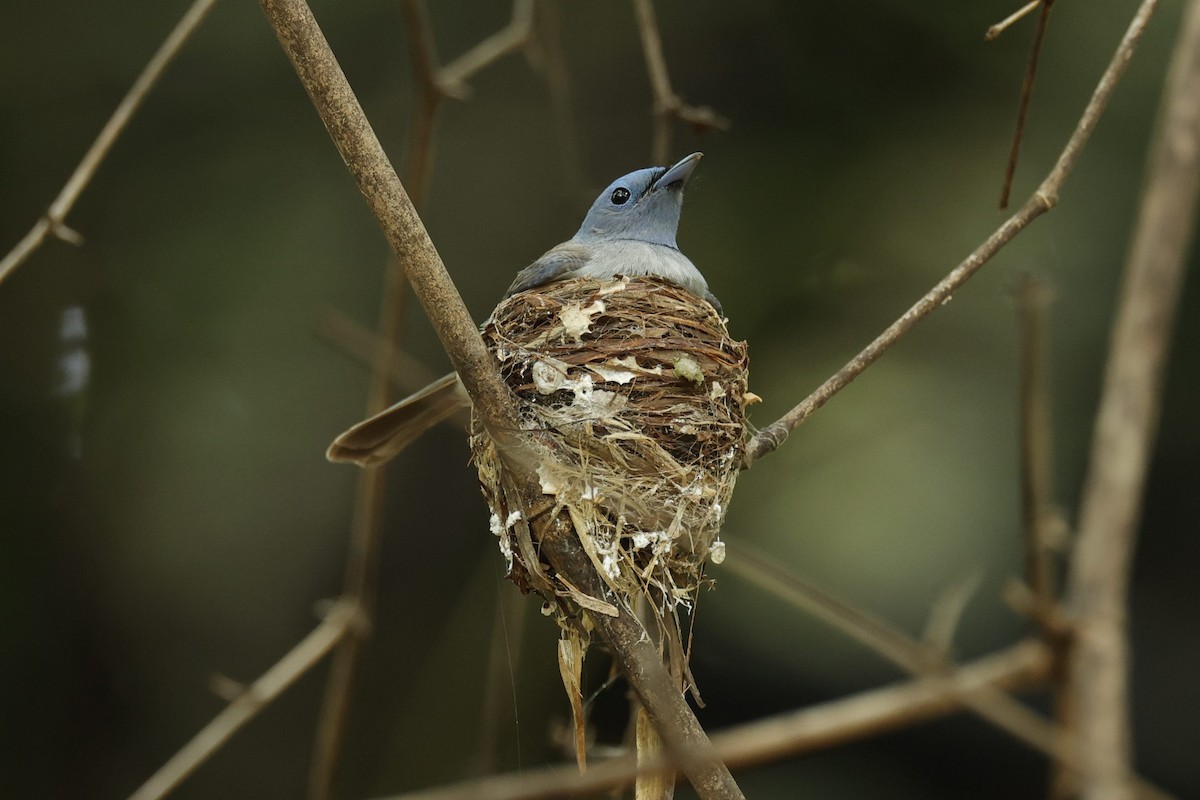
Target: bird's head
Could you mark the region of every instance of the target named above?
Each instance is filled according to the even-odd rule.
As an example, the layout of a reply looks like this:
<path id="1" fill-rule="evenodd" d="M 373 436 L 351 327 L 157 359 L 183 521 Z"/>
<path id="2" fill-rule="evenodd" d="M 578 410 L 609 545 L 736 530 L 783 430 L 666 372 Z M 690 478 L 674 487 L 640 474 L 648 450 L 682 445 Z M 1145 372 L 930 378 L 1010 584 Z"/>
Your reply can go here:
<path id="1" fill-rule="evenodd" d="M 576 240 L 592 240 L 609 238 L 632 239 L 677 248 L 676 237 L 682 204 L 683 188 L 703 155 L 697 151 L 668 168 L 660 167 L 645 168 L 628 174 L 611 183 L 594 202 L 576 236 Z"/>

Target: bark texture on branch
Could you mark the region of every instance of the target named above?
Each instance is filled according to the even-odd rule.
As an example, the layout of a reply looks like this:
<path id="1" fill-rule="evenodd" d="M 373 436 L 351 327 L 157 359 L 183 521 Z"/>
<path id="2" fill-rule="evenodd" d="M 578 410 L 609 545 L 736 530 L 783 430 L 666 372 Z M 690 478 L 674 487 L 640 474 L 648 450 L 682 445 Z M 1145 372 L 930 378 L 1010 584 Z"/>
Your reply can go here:
<path id="1" fill-rule="evenodd" d="M 1076 640 L 1069 677 L 1081 768 L 1081 796 L 1089 800 L 1120 800 L 1133 796 L 1128 678 L 1127 602 L 1129 581 L 1146 472 L 1157 428 L 1165 364 L 1188 253 L 1196 221 L 1196 203 L 1200 174 L 1200 0 L 1192 0 L 1188 7 L 1168 75 L 1162 114 L 1151 152 L 1146 186 L 1122 287 L 1080 513 L 1079 539 L 1072 565 L 1069 602 L 1076 621 Z"/>

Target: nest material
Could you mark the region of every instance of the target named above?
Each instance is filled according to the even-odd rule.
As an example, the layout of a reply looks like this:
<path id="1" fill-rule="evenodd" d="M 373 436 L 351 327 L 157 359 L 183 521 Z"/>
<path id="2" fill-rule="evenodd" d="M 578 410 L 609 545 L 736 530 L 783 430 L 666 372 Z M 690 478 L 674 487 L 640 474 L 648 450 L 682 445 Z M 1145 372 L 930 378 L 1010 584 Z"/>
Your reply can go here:
<path id="1" fill-rule="evenodd" d="M 721 562 L 725 549 L 718 536 L 743 457 L 748 357 L 745 343 L 732 340 L 714 307 L 679 287 L 652 277 L 609 280 L 571 279 L 505 298 L 484 326 L 483 335 L 518 403 L 521 427 L 534 434 L 543 503 L 520 502 L 493 443 L 479 424 L 472 425 L 472 451 L 511 579 L 525 591 L 540 591 L 566 633 L 587 636 L 587 612 L 615 614 L 617 605 L 634 610 L 643 597 L 666 640 L 666 654 L 679 677 L 687 676 L 676 609 L 690 606 L 702 581 L 705 561 Z M 602 599 L 581 594 L 538 556 L 539 530 L 566 517 L 609 590 Z"/>

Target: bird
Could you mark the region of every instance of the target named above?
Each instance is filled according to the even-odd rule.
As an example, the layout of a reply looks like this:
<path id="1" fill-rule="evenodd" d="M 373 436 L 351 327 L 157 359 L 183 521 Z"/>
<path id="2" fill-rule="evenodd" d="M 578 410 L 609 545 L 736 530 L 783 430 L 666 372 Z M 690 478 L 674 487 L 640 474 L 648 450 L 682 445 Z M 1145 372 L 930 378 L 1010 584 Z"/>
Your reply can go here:
<path id="1" fill-rule="evenodd" d="M 665 280 L 710 303 L 721 316 L 721 305 L 692 261 L 679 250 L 677 239 L 684 189 L 704 154 L 695 151 L 669 167 L 648 167 L 631 172 L 610 183 L 595 199 L 574 237 L 552 248 L 518 273 L 502 299 L 571 278 L 613 279 L 619 276 L 632 278 L 648 276 Z M 344 431 L 330 445 L 325 456 L 332 462 L 350 462 L 365 466 L 381 464 L 398 454 L 429 428 L 470 406 L 470 400 L 456 374 L 452 372 L 390 407 Z"/>

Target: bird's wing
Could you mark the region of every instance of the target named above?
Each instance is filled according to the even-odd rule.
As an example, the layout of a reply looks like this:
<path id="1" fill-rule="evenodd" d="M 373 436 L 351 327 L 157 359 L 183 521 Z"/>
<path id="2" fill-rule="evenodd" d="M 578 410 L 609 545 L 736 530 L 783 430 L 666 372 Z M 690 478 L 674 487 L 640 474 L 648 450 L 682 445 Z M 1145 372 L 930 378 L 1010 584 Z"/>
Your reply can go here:
<path id="1" fill-rule="evenodd" d="M 457 374 L 452 372 L 412 395 L 383 411 L 357 424 L 336 438 L 326 452 L 327 460 L 335 462 L 352 462 L 365 466 L 381 463 L 395 456 L 429 428 L 469 405 L 469 401 L 458 380 Z"/>
<path id="2" fill-rule="evenodd" d="M 554 247 L 518 273 L 513 283 L 505 294 L 506 297 L 555 281 L 575 276 L 586 264 L 591 256 L 589 248 L 576 242 L 568 241 Z"/>

